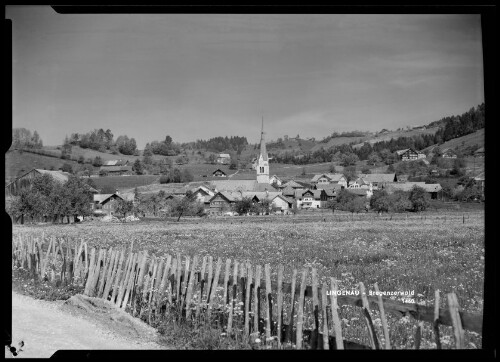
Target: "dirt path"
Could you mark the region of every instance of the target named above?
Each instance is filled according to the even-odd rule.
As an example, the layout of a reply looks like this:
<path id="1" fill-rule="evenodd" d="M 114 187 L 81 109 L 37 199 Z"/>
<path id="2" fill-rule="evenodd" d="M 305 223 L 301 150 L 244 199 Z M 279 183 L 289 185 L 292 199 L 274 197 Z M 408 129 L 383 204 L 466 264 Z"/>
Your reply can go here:
<path id="1" fill-rule="evenodd" d="M 64 301 L 48 302 L 50 301 L 36 300 L 27 296 L 12 292 L 12 345 L 17 347 L 20 340 L 24 341 L 24 346 L 18 357 L 49 357 L 59 349 L 158 349 L 163 347 L 159 345 L 148 335 L 149 341 L 135 338 L 128 338 L 115 332 L 102 322 L 84 314 L 72 313 L 70 309 L 63 307 Z"/>

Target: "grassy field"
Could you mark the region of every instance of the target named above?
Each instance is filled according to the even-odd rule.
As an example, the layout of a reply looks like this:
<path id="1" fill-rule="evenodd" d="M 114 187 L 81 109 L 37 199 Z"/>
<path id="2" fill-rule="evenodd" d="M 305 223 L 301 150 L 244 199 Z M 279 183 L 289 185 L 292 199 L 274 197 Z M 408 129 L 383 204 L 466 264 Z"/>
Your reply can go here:
<path id="1" fill-rule="evenodd" d="M 331 214 L 316 214 L 281 217 L 245 217 L 206 219 L 190 219 L 177 223 L 163 220 L 121 224 L 113 224 L 93 222 L 74 225 L 14 226 L 13 234 L 53 235 L 86 240 L 90 247 L 127 247 L 134 241 L 134 250 L 148 250 L 158 256 L 180 252 L 184 255 L 207 255 L 263 265 L 269 263 L 272 268 L 272 279 L 276 279 L 277 266 L 282 263 L 285 268 L 285 281 L 289 282 L 294 268 L 300 270 L 305 266 L 317 268 L 321 283 L 332 277 L 338 278 L 341 289 L 352 289 L 362 280 L 370 291 L 376 281 L 380 290 L 391 291 L 414 290 L 417 303 L 433 305 L 434 289 L 440 289 L 442 293 L 455 291 L 462 310 L 482 314 L 484 270 L 484 212 L 472 211 L 465 213 L 465 224 L 462 212 L 432 212 L 389 220 L 388 216 L 377 220 L 373 215 L 351 222 L 348 216 L 341 223 Z M 346 339 L 367 345 L 364 321 L 356 308 L 343 306 L 340 311 Z M 389 317 L 392 344 L 397 348 L 414 348 L 413 338 L 416 325 L 414 319 Z M 466 348 L 481 348 L 481 337 L 476 333 L 466 331 Z M 434 348 L 431 325 L 424 325 L 422 348 Z M 451 327 L 441 326 L 443 348 L 451 348 L 453 341 Z M 379 319 L 375 313 L 375 321 L 379 328 Z M 441 307 L 447 307 L 443 299 Z"/>
<path id="2" fill-rule="evenodd" d="M 77 164 L 77 162 L 68 160 L 25 152 L 21 152 L 16 150 L 6 152 L 5 157 L 5 176 L 6 180 L 10 180 L 16 177 L 21 172 L 27 172 L 35 168 L 45 169 L 49 170 L 53 167 L 57 171 L 64 163 L 68 163 L 73 166 Z"/>

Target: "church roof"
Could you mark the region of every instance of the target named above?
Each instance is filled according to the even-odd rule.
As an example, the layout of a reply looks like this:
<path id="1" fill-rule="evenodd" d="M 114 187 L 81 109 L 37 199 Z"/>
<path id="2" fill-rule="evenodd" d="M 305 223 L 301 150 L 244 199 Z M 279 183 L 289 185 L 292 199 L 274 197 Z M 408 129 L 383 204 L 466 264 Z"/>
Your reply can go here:
<path id="1" fill-rule="evenodd" d="M 265 140 L 264 135 L 263 122 L 263 118 L 262 121 L 262 127 L 260 145 L 260 156 L 262 157 L 263 161 L 268 161 L 268 156 L 266 148 Z"/>

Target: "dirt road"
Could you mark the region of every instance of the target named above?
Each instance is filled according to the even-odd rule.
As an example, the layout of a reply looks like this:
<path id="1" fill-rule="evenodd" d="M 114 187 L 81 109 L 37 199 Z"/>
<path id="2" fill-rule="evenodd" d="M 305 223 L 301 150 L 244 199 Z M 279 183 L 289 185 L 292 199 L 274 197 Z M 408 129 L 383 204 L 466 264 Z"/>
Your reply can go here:
<path id="1" fill-rule="evenodd" d="M 12 292 L 12 345 L 17 347 L 20 340 L 24 341 L 24 346 L 18 357 L 49 357 L 59 349 L 107 349 L 111 350 L 118 349 L 164 349 L 149 337 L 149 341 L 135 338 L 128 338 L 115 332 L 98 320 L 93 320 L 92 316 L 87 316 L 83 314 L 73 313 L 63 307 L 64 301 L 53 302 L 38 300 Z"/>

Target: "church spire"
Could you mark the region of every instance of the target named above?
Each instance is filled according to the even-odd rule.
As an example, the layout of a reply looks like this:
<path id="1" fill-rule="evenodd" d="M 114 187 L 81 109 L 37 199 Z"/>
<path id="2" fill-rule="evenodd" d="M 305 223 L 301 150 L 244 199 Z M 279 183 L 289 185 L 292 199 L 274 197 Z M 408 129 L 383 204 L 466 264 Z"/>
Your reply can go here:
<path id="1" fill-rule="evenodd" d="M 264 134 L 264 126 L 263 115 L 262 117 L 262 124 L 261 133 L 260 148 L 260 152 L 261 156 L 264 161 L 268 161 L 268 156 L 267 154 L 265 141 Z"/>

